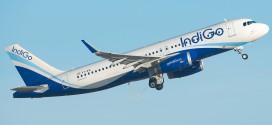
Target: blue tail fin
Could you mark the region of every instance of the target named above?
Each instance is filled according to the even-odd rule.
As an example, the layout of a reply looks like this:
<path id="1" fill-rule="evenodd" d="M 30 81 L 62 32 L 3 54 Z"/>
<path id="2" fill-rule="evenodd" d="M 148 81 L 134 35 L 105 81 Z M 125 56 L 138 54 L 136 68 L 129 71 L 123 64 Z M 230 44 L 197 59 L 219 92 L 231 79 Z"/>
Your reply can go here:
<path id="1" fill-rule="evenodd" d="M 16 68 L 23 80 L 27 86 L 35 86 L 43 84 L 42 81 L 48 78 L 50 78 L 62 73 L 64 71 L 61 71 L 49 65 L 37 57 L 17 44 L 16 44 L 6 48 L 5 50 L 8 54 Z"/>

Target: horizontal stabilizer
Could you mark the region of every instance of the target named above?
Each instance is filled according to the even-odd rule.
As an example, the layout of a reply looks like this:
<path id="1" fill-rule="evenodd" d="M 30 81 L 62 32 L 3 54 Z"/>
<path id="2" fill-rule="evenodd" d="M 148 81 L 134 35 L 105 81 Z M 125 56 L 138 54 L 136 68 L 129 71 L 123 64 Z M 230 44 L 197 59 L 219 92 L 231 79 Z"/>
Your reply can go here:
<path id="1" fill-rule="evenodd" d="M 19 92 L 28 93 L 33 92 L 42 93 L 46 91 L 47 89 L 48 91 L 48 85 L 46 84 L 47 85 L 35 86 L 24 86 L 11 89 L 12 90 Z"/>

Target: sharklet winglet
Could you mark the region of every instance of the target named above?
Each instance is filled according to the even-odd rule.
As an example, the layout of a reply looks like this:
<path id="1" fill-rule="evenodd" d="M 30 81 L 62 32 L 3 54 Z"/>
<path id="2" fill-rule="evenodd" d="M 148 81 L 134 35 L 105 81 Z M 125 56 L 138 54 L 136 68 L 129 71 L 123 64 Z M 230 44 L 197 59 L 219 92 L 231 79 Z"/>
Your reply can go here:
<path id="1" fill-rule="evenodd" d="M 93 53 L 95 53 L 100 52 L 92 46 L 84 40 L 81 40 L 86 47 Z"/>

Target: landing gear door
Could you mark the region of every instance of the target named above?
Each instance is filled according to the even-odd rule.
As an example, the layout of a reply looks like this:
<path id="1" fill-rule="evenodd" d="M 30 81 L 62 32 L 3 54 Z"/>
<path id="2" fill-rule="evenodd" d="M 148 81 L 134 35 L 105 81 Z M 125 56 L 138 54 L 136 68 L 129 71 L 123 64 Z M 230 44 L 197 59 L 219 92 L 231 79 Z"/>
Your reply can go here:
<path id="1" fill-rule="evenodd" d="M 236 35 L 235 28 L 234 30 L 233 22 L 231 21 L 229 21 L 225 23 L 227 29 L 228 35 L 228 37 L 232 37 Z"/>

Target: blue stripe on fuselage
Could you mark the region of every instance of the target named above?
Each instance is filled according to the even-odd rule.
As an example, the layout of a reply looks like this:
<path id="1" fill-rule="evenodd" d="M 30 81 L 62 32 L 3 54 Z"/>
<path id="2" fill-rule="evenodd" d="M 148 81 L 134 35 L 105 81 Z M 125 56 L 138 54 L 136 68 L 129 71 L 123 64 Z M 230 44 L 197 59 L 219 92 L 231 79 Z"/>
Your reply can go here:
<path id="1" fill-rule="evenodd" d="M 36 98 L 47 97 L 60 96 L 71 95 L 87 93 L 99 91 L 111 88 L 128 82 L 143 79 L 148 78 L 148 74 L 147 71 L 140 73 L 135 72 L 135 73 L 132 71 L 122 77 L 111 83 L 101 87 L 93 89 L 82 89 L 70 88 L 66 86 L 63 87 L 62 85 L 53 81 L 49 79 L 48 79 L 42 82 L 45 84 L 48 84 L 49 88 L 48 90 L 43 93 L 37 93 L 35 92 L 29 93 L 15 92 L 13 95 L 14 98 Z M 19 70 L 24 70 L 24 72 L 28 72 L 28 69 L 22 68 Z M 38 75 L 40 74 L 33 74 L 37 77 L 43 77 Z"/>
<path id="2" fill-rule="evenodd" d="M 194 45 L 197 46 L 241 46 L 246 44 L 250 42 L 217 42 L 215 43 L 210 43 L 206 44 Z"/>

